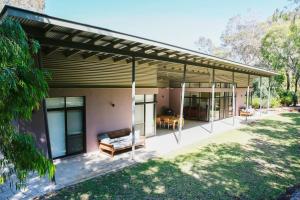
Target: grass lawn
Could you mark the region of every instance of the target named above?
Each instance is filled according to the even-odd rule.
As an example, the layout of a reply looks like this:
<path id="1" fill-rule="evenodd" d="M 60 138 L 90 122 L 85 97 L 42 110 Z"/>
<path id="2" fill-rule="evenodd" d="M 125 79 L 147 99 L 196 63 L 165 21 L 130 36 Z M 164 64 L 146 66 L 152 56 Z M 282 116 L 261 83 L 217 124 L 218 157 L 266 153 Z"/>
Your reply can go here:
<path id="1" fill-rule="evenodd" d="M 217 135 L 204 141 L 198 145 L 194 145 L 184 150 L 182 154 L 176 154 L 167 158 L 161 159 L 154 159 L 147 162 L 123 169 L 123 170 L 86 181 L 82 183 L 62 189 L 56 193 L 47 195 L 41 198 L 58 199 L 274 199 L 288 187 L 300 182 L 300 114 L 296 113 L 284 113 L 277 116 L 273 116 L 247 126 L 241 129 L 232 131 Z"/>

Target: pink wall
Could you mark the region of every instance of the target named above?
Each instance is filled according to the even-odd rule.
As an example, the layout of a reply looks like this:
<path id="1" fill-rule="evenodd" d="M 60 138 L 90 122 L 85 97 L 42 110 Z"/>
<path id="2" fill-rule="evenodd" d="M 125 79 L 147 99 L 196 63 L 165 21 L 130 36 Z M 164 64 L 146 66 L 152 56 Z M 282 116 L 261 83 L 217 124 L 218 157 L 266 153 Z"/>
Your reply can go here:
<path id="1" fill-rule="evenodd" d="M 158 89 L 157 102 L 156 108 L 157 112 L 157 115 L 161 115 L 162 113 L 162 108 L 164 107 L 169 108 L 169 88 L 160 88 Z"/>
<path id="2" fill-rule="evenodd" d="M 47 144 L 46 133 L 45 123 L 44 114 L 42 107 L 42 105 L 40 105 L 40 107 L 41 109 L 37 111 L 33 111 L 31 121 L 24 121 L 20 120 L 18 123 L 19 129 L 21 132 L 31 133 L 35 139 L 36 143 L 36 145 L 44 154 L 44 155 L 48 156 Z"/>
<path id="3" fill-rule="evenodd" d="M 116 130 L 124 128 L 131 128 L 131 88 L 82 88 L 78 89 L 74 88 L 64 88 L 60 89 L 50 89 L 50 97 L 67 96 L 86 96 L 86 142 L 87 152 L 94 151 L 98 149 L 97 140 L 96 138 L 98 134 L 102 132 Z M 112 103 L 116 105 L 113 108 Z"/>
<path id="4" fill-rule="evenodd" d="M 179 88 L 170 88 L 169 95 L 169 102 L 170 108 L 174 111 L 175 115 L 179 115 L 180 113 L 180 103 L 181 89 Z"/>

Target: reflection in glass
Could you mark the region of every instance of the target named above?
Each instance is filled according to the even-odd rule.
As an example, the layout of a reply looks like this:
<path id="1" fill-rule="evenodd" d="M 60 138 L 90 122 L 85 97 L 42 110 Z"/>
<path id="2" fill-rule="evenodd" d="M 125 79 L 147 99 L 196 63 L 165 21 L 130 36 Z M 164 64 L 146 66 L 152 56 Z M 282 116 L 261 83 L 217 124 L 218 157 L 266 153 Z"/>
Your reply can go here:
<path id="1" fill-rule="evenodd" d="M 79 107 L 84 106 L 84 97 L 66 97 L 66 106 L 69 107 Z"/>
<path id="2" fill-rule="evenodd" d="M 64 108 L 65 104 L 64 99 L 64 97 L 58 97 L 56 98 L 46 98 L 46 105 L 47 109 L 60 108 Z"/>

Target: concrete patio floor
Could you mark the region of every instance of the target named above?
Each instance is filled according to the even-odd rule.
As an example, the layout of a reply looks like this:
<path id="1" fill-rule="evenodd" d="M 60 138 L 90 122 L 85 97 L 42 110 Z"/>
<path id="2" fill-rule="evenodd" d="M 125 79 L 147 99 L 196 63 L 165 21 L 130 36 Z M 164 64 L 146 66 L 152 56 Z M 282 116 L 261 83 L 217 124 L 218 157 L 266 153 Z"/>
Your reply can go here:
<path id="1" fill-rule="evenodd" d="M 165 129 L 158 129 L 158 133 L 157 136 L 146 139 L 146 148 L 140 148 L 135 151 L 134 161 L 131 158 L 131 152 L 129 151 L 121 154 L 117 154 L 114 158 L 111 158 L 98 152 L 99 151 L 56 160 L 54 162 L 56 166 L 56 184 L 53 183 L 46 178 L 39 178 L 33 173 L 27 182 L 27 187 L 19 191 L 10 188 L 8 184 L 0 187 L 0 199 L 29 199 L 73 184 L 123 168 L 139 162 L 144 162 L 151 158 L 158 157 L 162 157 L 170 153 L 179 149 L 199 142 L 214 135 L 238 128 L 247 123 L 257 120 L 266 116 L 275 114 L 277 112 L 270 112 L 267 114 L 258 115 L 250 117 L 246 122 L 245 117 L 235 117 L 235 125 L 234 127 L 232 118 L 216 121 L 214 123 L 214 132 L 210 134 L 210 123 L 206 123 L 193 121 L 187 121 L 183 130 L 180 144 L 178 144 L 178 131 L 176 131 Z"/>

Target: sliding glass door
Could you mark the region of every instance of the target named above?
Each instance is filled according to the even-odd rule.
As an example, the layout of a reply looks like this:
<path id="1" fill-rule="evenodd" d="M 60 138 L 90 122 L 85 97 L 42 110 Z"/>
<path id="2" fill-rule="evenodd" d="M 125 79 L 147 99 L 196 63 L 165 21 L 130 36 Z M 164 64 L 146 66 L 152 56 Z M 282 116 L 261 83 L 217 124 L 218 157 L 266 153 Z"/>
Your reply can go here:
<path id="1" fill-rule="evenodd" d="M 64 156 L 71 155 L 84 152 L 85 148 L 85 102 L 84 97 L 60 97 L 56 98 L 46 98 L 47 114 L 49 131 L 51 150 L 53 158 L 63 157 Z"/>
<path id="2" fill-rule="evenodd" d="M 204 121 L 208 121 L 209 119 L 209 107 L 210 93 L 189 92 L 185 92 L 184 107 L 184 118 L 186 119 Z"/>

